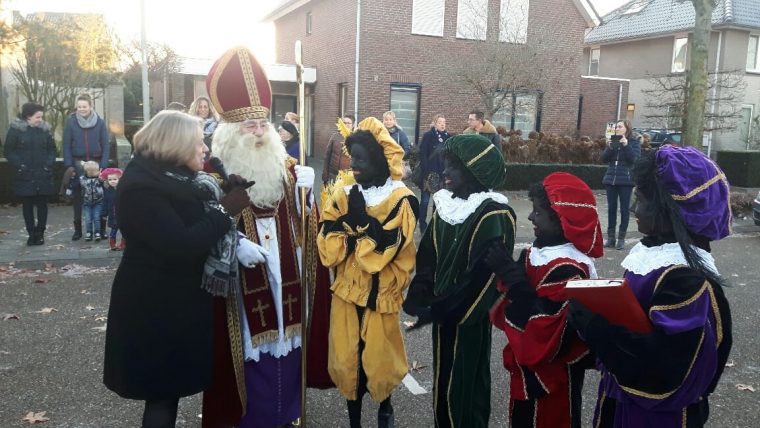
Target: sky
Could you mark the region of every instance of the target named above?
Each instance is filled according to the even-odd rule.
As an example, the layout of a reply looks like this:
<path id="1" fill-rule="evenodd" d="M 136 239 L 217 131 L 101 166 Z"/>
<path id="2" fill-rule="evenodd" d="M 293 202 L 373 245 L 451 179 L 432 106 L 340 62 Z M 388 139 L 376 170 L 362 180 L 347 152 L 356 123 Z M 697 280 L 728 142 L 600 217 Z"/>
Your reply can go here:
<path id="1" fill-rule="evenodd" d="M 262 63 L 274 63 L 274 29 L 272 23 L 262 23 L 258 21 L 284 0 L 145 0 L 146 14 L 146 35 L 149 42 L 166 43 L 182 56 L 196 58 L 216 59 L 230 47 L 242 44 L 250 48 Z M 140 40 L 140 0 L 98 0 L 94 1 L 72 0 L 3 0 L 3 7 L 9 10 L 18 10 L 23 13 L 42 12 L 101 13 L 123 41 Z M 591 0 L 598 13 L 602 15 L 631 0 Z"/>

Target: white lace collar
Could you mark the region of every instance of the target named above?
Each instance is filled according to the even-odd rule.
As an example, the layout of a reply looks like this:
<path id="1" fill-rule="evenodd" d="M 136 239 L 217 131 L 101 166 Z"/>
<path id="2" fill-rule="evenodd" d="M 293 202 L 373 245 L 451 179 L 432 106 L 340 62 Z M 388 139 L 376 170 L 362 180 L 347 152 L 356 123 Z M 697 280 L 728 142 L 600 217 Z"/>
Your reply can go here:
<path id="1" fill-rule="evenodd" d="M 507 205 L 509 201 L 507 197 L 501 193 L 490 191 L 475 193 L 472 194 L 466 199 L 452 197 L 452 192 L 446 189 L 441 189 L 433 195 L 436 212 L 442 220 L 451 225 L 457 225 L 463 223 L 484 201 L 489 200 Z"/>
<path id="2" fill-rule="evenodd" d="M 662 245 L 649 247 L 639 242 L 632 248 L 630 252 L 620 264 L 623 268 L 637 275 L 644 275 L 657 269 L 664 267 L 675 265 L 689 265 L 678 243 L 666 243 Z M 699 248 L 693 247 L 697 254 L 702 260 L 706 267 L 715 273 L 718 273 L 713 256 L 708 252 Z"/>
<path id="3" fill-rule="evenodd" d="M 382 186 L 375 186 L 364 189 L 361 184 L 357 184 L 365 200 L 366 206 L 371 207 L 376 206 L 383 202 L 393 191 L 399 188 L 406 188 L 405 184 L 400 180 L 393 180 L 389 177 Z M 348 186 L 344 186 L 344 192 L 348 195 L 353 185 Z"/>
<path id="4" fill-rule="evenodd" d="M 548 264 L 554 260 L 560 258 L 568 258 L 580 263 L 587 265 L 591 279 L 596 279 L 598 277 L 594 262 L 590 257 L 580 251 L 571 243 L 565 243 L 560 245 L 550 246 L 541 248 L 531 247 L 529 254 L 529 259 L 532 266 L 543 266 Z"/>

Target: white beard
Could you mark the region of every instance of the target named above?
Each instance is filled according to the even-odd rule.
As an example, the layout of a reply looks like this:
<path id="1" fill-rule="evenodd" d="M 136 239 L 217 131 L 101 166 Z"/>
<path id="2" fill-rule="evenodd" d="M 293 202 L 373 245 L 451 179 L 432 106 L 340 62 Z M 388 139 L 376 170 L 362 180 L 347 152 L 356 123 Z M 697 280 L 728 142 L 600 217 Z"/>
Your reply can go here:
<path id="1" fill-rule="evenodd" d="M 244 134 L 240 132 L 240 124 L 234 123 L 221 123 L 215 132 L 212 143 L 213 155 L 219 158 L 223 163 L 228 174 L 236 174 L 250 181 L 256 181 L 248 190 L 249 196 L 254 205 L 263 208 L 275 207 L 284 195 L 287 171 L 285 167 L 285 162 L 288 156 L 284 147 L 279 141 L 279 135 L 271 125 L 266 133 L 260 137 L 250 134 Z"/>

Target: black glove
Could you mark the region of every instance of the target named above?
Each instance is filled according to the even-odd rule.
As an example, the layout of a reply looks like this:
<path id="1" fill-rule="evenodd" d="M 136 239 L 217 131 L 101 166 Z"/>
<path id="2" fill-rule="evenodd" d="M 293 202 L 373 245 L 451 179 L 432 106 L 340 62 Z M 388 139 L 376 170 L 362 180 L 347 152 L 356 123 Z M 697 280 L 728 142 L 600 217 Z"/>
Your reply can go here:
<path id="1" fill-rule="evenodd" d="M 422 310 L 418 311 L 417 316 L 417 320 L 414 325 L 406 328 L 406 331 L 409 332 L 416 330 L 426 325 L 430 324 L 433 320 L 430 309 L 427 308 Z"/>
<path id="2" fill-rule="evenodd" d="M 499 239 L 494 239 L 488 249 L 484 258 L 485 262 L 489 267 L 502 281 L 508 287 L 521 283 L 527 283 L 524 267 L 525 257 L 526 252 L 522 252 L 519 262 L 515 262 L 510 254 L 507 250 L 505 244 Z"/>
<path id="3" fill-rule="evenodd" d="M 241 213 L 244 208 L 250 205 L 251 202 L 249 196 L 245 187 L 238 186 L 232 188 L 220 201 L 220 205 L 226 210 L 229 215 L 236 216 Z"/>
<path id="4" fill-rule="evenodd" d="M 576 329 L 581 336 L 585 336 L 585 333 L 589 325 L 592 321 L 596 314 L 591 311 L 584 305 L 575 299 L 570 299 L 568 321 L 572 327 Z"/>
<path id="5" fill-rule="evenodd" d="M 248 181 L 244 178 L 236 174 L 232 174 L 228 176 L 228 180 L 223 183 L 222 188 L 225 193 L 229 193 L 233 188 L 238 187 L 242 187 L 246 189 L 252 186 L 256 181 Z"/>
<path id="6" fill-rule="evenodd" d="M 347 218 L 349 225 L 355 228 L 358 226 L 365 227 L 369 222 L 369 217 L 366 211 L 366 204 L 363 195 L 359 189 L 358 185 L 354 185 L 351 189 L 348 196 L 348 209 Z"/>

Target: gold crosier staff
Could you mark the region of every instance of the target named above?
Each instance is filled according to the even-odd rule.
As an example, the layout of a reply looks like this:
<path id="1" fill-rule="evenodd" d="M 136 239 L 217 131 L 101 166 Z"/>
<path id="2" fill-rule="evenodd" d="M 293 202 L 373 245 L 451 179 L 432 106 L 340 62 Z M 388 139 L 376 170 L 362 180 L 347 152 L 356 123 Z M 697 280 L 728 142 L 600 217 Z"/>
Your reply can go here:
<path id="1" fill-rule="evenodd" d="M 305 188 L 300 188 L 301 218 L 301 235 L 302 239 L 301 246 L 301 347 L 302 351 L 301 368 L 301 411 L 300 426 L 306 426 L 306 390 L 307 368 L 307 355 L 309 331 L 308 312 L 308 294 L 307 273 L 306 253 L 307 226 L 306 201 L 307 193 Z M 306 166 L 306 149 L 305 144 L 307 140 L 305 132 L 305 91 L 303 77 L 302 46 L 300 40 L 295 40 L 295 47 L 296 76 L 298 88 L 297 109 L 299 117 L 299 132 L 300 136 L 299 149 L 299 162 L 301 166 Z"/>

